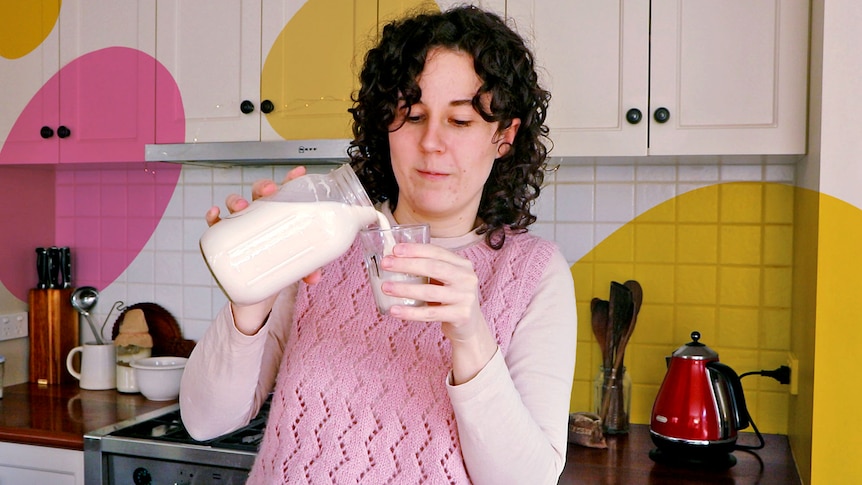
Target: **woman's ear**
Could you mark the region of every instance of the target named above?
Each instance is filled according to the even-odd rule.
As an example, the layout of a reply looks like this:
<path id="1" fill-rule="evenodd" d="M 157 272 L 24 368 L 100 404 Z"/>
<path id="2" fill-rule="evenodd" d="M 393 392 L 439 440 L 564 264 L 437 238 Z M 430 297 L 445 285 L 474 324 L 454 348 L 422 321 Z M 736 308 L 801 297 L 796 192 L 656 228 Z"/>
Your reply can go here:
<path id="1" fill-rule="evenodd" d="M 509 153 L 521 122 L 520 118 L 513 118 L 508 127 L 498 133 L 499 137 L 495 141 L 497 148 L 498 157 L 502 157 Z"/>

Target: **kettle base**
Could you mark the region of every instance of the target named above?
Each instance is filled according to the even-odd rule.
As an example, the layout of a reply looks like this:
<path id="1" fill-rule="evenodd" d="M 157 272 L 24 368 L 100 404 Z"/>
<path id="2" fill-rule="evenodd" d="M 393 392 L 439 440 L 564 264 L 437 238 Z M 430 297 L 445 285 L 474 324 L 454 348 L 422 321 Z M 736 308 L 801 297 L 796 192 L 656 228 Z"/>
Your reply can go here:
<path id="1" fill-rule="evenodd" d="M 737 464 L 737 458 L 730 453 L 718 451 L 691 453 L 670 451 L 659 448 L 655 448 L 649 451 L 649 457 L 655 462 L 660 464 L 674 467 L 698 469 L 721 470 L 729 469 Z"/>

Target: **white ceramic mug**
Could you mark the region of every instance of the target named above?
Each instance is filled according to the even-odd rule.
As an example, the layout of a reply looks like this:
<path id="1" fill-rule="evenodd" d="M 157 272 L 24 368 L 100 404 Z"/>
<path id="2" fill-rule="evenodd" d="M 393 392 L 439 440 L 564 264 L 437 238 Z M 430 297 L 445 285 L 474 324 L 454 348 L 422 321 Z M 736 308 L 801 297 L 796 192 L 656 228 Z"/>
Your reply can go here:
<path id="1" fill-rule="evenodd" d="M 90 390 L 104 390 L 116 388 L 116 349 L 114 344 L 111 342 L 104 344 L 86 343 L 82 346 L 74 347 L 66 357 L 66 368 L 72 376 L 79 380 L 79 388 Z M 76 353 L 81 353 L 80 373 L 73 368 L 73 358 Z"/>

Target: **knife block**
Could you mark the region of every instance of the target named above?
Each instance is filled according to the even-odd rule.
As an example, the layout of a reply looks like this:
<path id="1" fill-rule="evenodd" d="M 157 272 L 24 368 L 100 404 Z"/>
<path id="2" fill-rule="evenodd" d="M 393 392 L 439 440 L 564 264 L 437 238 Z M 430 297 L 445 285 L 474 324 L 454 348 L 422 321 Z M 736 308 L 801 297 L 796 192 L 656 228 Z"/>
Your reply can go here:
<path id="1" fill-rule="evenodd" d="M 29 335 L 30 347 L 29 370 L 29 382 L 41 384 L 59 384 L 77 382 L 67 370 L 65 363 L 67 354 L 79 344 L 79 317 L 77 312 L 71 305 L 70 299 L 73 289 L 32 289 L 29 293 Z"/>

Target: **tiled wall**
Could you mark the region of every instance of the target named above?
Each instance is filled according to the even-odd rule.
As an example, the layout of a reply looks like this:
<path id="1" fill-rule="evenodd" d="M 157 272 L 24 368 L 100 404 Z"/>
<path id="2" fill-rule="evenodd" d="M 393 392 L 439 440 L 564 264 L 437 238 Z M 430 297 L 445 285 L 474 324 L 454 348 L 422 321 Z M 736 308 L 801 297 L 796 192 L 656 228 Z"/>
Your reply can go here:
<path id="1" fill-rule="evenodd" d="M 640 159 L 588 160 L 569 161 L 549 176 L 537 208 L 539 220 L 533 227 L 534 232 L 558 243 L 571 265 L 588 255 L 593 263 L 602 257 L 590 252 L 630 222 L 654 208 L 660 211 L 675 199 L 696 189 L 731 182 L 769 182 L 794 184 L 794 163 L 767 161 L 760 157 L 723 159 L 715 158 L 685 161 Z M 211 205 L 222 205 L 226 195 L 236 192 L 248 197 L 252 181 L 262 178 L 281 179 L 290 167 L 218 167 L 185 165 L 176 189 L 156 232 L 129 268 L 103 292 L 96 316 L 103 318 L 115 299 L 130 303 L 153 301 L 167 307 L 179 320 L 186 338 L 199 339 L 226 300 L 213 281 L 199 253 L 198 240 L 206 227 L 203 215 Z M 652 323 L 638 324 L 627 361 L 634 379 L 633 422 L 645 422 L 663 372 L 664 356 L 688 340 L 685 329 L 674 331 L 673 322 L 682 317 L 670 311 L 652 315 Z M 590 282 L 577 281 L 579 306 L 579 354 L 572 405 L 574 411 L 590 409 L 590 381 L 598 368 L 597 347 L 591 335 L 588 311 L 584 312 L 584 303 L 594 296 L 607 298 L 605 274 L 591 270 Z M 752 342 L 747 324 L 751 317 L 733 318 L 731 313 L 713 321 L 729 322 L 712 330 L 719 335 L 703 339 L 721 353 L 722 361 L 743 366 L 739 372 L 763 363 L 745 353 L 740 360 L 736 347 L 756 347 L 766 342 L 775 359 L 789 349 L 788 335 L 775 335 L 758 327 L 767 335 Z M 787 391 L 765 382 L 745 382 L 748 401 L 763 432 L 786 432 Z M 748 254 L 744 233 L 725 234 L 722 261 L 732 267 Z M 649 265 L 632 265 L 632 274 L 613 277 L 649 280 Z M 661 295 L 645 286 L 645 308 Z M 738 198 L 724 193 L 715 204 L 733 204 Z M 765 251 L 785 252 L 786 248 L 768 246 Z M 676 214 L 664 224 L 676 227 Z M 319 167 L 311 169 L 325 172 L 333 167 Z M 666 318 L 668 330 L 661 329 Z M 653 212 L 651 217 L 664 217 Z"/>

